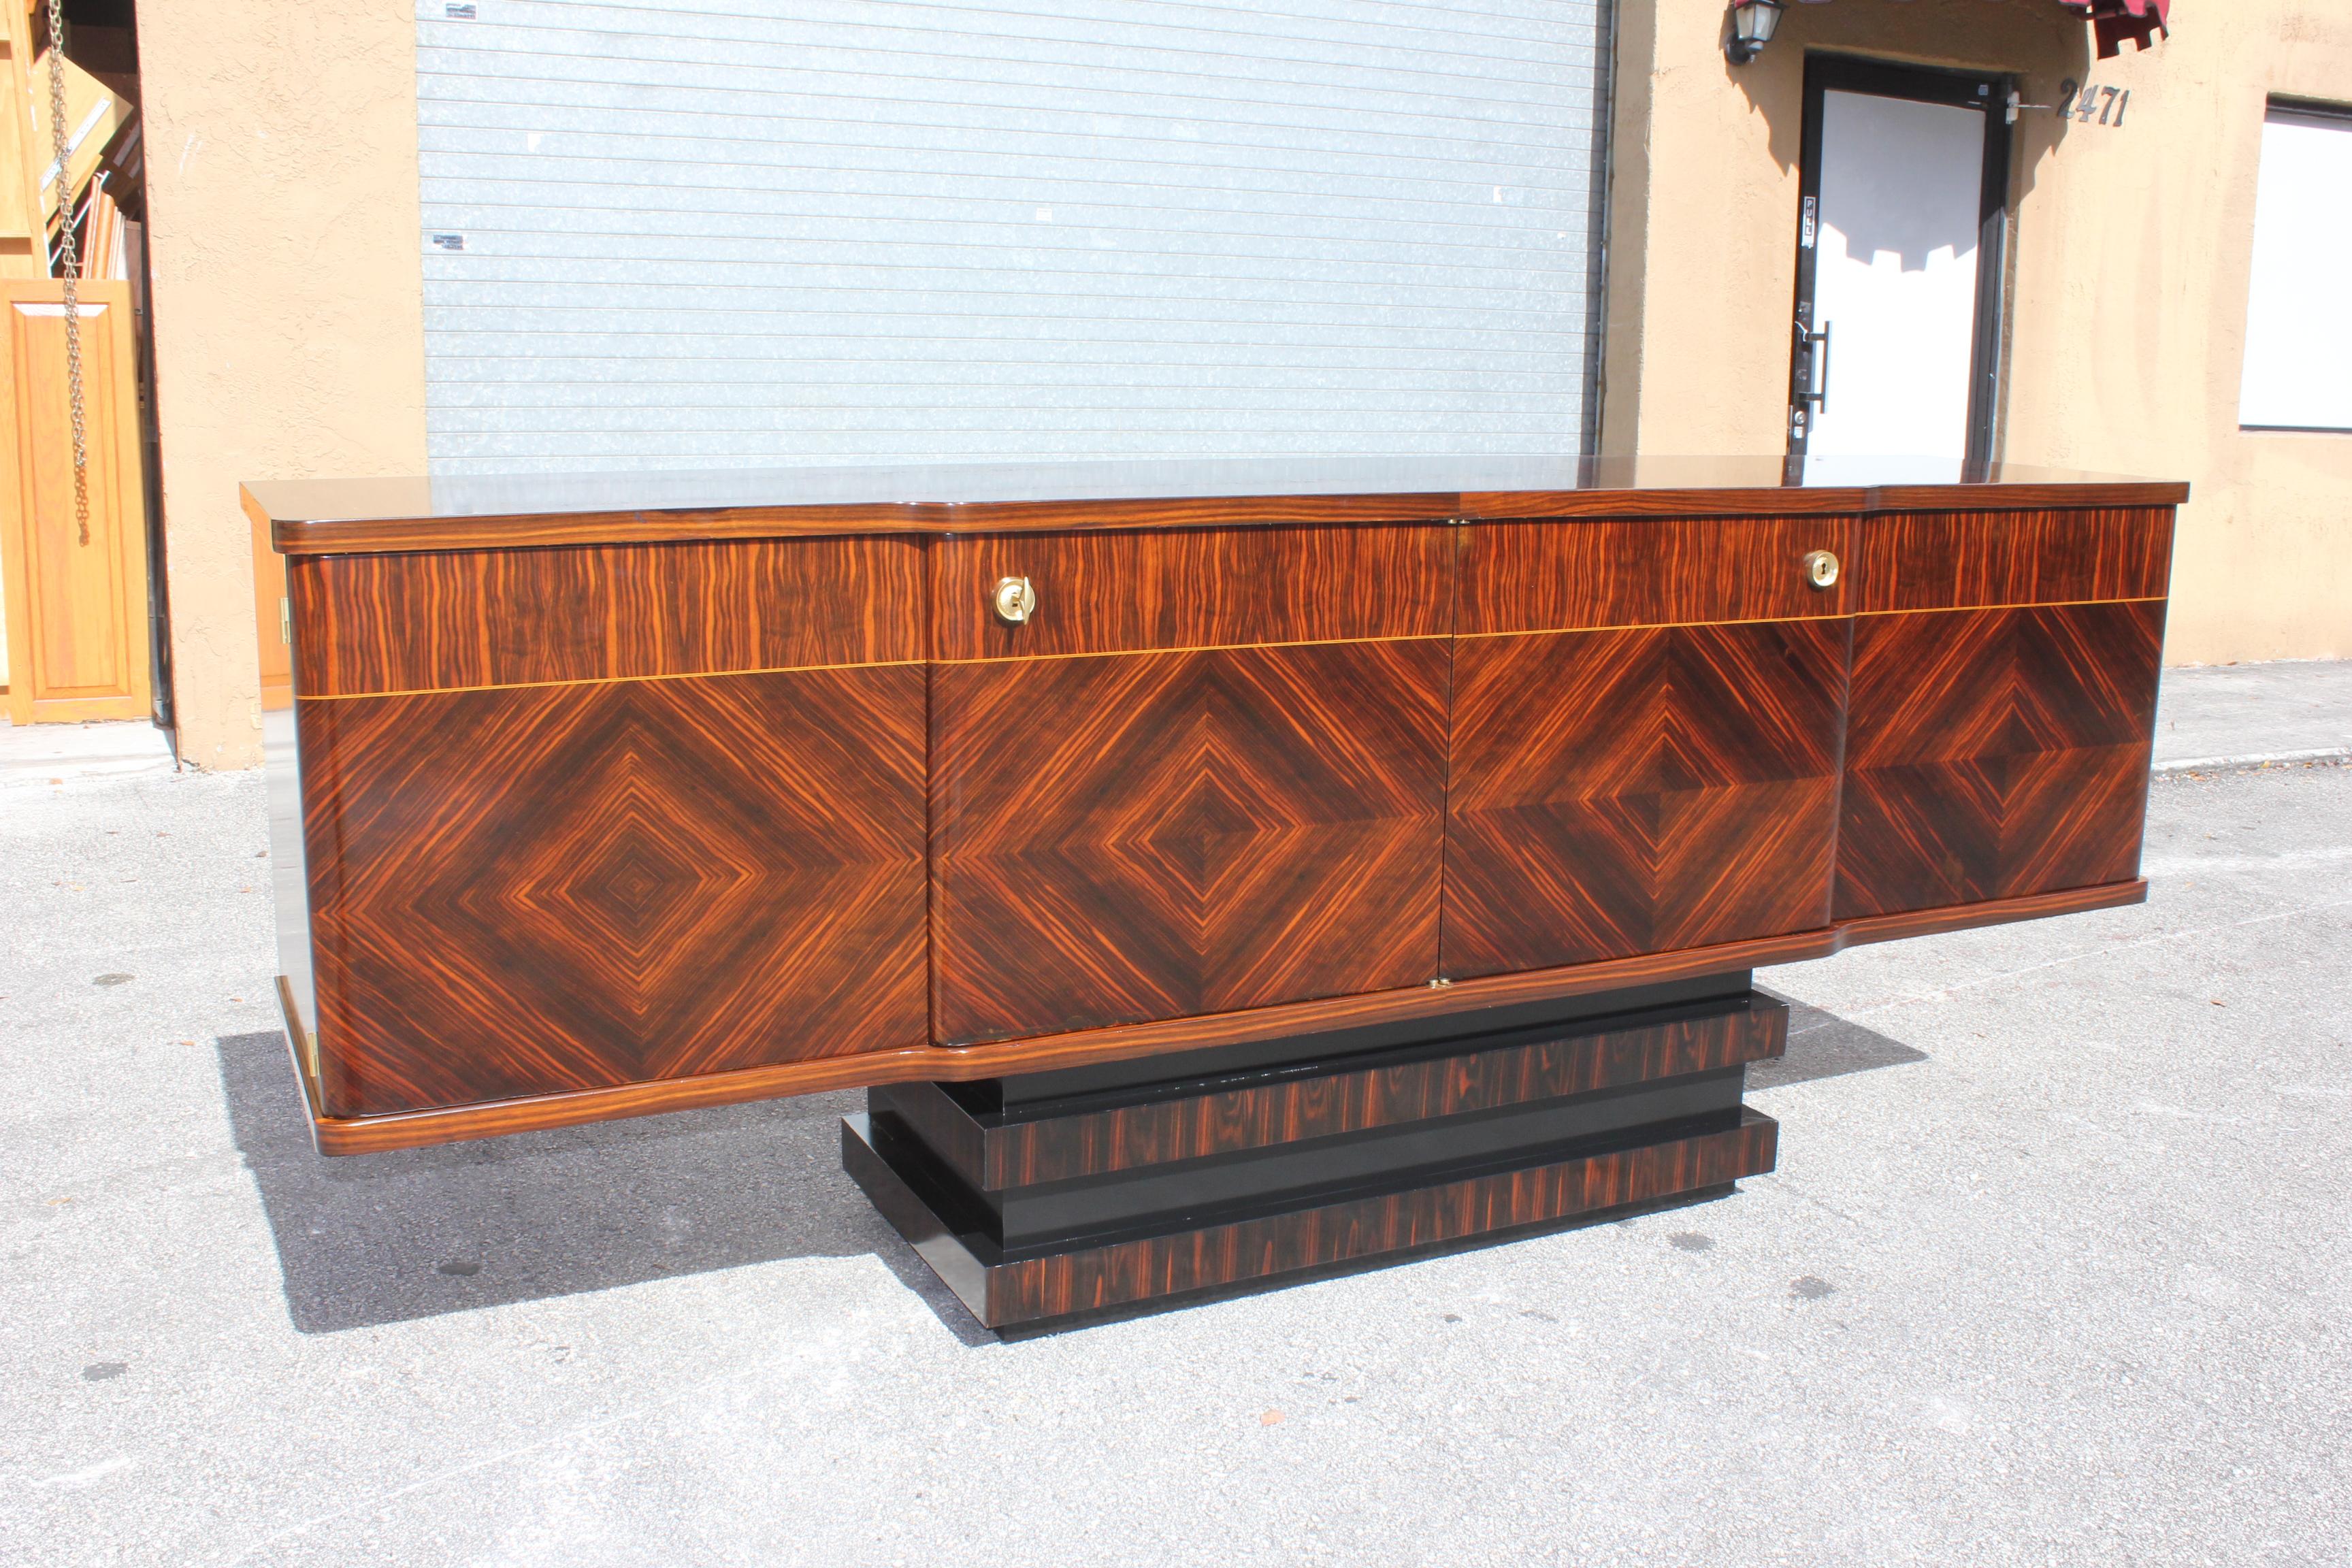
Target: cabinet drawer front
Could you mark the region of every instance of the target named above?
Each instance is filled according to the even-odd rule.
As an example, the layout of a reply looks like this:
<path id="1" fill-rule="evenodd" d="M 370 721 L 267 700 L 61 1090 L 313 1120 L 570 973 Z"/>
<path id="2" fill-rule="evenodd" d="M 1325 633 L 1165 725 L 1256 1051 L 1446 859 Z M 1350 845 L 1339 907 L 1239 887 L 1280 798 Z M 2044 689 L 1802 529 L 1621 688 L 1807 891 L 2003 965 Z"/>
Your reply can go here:
<path id="1" fill-rule="evenodd" d="M 350 696 L 919 661 L 923 569 L 921 542 L 908 538 L 838 537 L 301 557 L 289 561 L 297 692 L 305 697 Z"/>
<path id="2" fill-rule="evenodd" d="M 1865 614 L 2160 598 L 2168 593 L 2174 512 L 2170 508 L 2036 511 L 1910 513 L 1872 516 L 1863 520 L 1857 568 L 1858 610 Z"/>
<path id="3" fill-rule="evenodd" d="M 935 543 L 932 585 L 935 657 L 948 661 L 1444 636 L 1450 630 L 1454 530 L 1441 524 L 1303 526 L 951 537 Z M 1024 624 L 1009 625 L 993 609 L 997 585 L 1007 577 L 1029 580 L 1035 607 Z"/>
<path id="4" fill-rule="evenodd" d="M 1464 532 L 1458 628 L 1465 637 L 1545 631 L 1837 616 L 1850 613 L 1853 517 L 1823 516 L 1783 519 L 1575 520 L 1473 523 Z M 1807 557 L 1818 550 L 1837 555 L 1843 569 L 1835 586 L 1817 588 L 1808 575 Z"/>

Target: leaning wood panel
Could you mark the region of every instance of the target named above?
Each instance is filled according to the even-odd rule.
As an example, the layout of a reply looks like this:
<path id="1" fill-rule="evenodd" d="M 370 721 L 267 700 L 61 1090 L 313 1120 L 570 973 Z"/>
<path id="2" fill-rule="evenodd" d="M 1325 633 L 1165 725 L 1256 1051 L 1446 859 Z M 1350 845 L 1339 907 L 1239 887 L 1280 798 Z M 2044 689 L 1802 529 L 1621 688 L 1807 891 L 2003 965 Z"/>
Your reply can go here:
<path id="1" fill-rule="evenodd" d="M 1449 979 L 1576 963 L 1821 928 L 1829 923 L 1848 621 L 1810 620 L 1464 639 L 1456 650 L 1446 855 L 1444 974 Z"/>
<path id="2" fill-rule="evenodd" d="M 2137 878 L 2165 616 L 2160 601 L 1863 617 L 1855 630 L 1847 766 L 1839 837 L 1837 915 L 1845 920 L 2133 880 Z"/>
<path id="3" fill-rule="evenodd" d="M 910 538 L 849 537 L 293 558 L 288 563 L 301 633 L 296 664 L 297 692 L 307 698 L 909 661 L 923 658 L 922 543 Z"/>
<path id="4" fill-rule="evenodd" d="M 2168 593 L 2173 519 L 2171 509 L 2105 510 L 2074 508 L 2007 512 L 1948 511 L 1873 516 L 1863 521 L 1861 556 L 1856 565 L 1857 607 L 1864 614 L 2161 597 Z"/>
<path id="5" fill-rule="evenodd" d="M 48 279 L 0 280 L 0 304 L 7 320 L 6 467 L 0 474 L 0 580 L 5 578 L 9 715 L 16 723 L 149 717 L 152 705 L 145 522 L 132 307 L 127 282 L 91 280 L 79 282 L 89 531 L 84 542 L 76 513 L 70 407 L 61 285 Z"/>
<path id="6" fill-rule="evenodd" d="M 299 703 L 324 1112 L 347 1117 L 700 1075 L 924 1044 L 923 671 L 899 666 Z"/>
<path id="7" fill-rule="evenodd" d="M 940 659 L 950 660 L 1438 636 L 1451 629 L 1452 531 L 1441 525 L 1368 525 L 954 537 L 935 545 L 934 614 Z M 991 608 L 994 586 L 1006 576 L 1028 578 L 1037 595 L 1034 614 L 1022 625 L 1007 625 Z"/>
<path id="8" fill-rule="evenodd" d="M 37 113 L 26 66 L 35 58 L 26 6 L 12 3 L 0 7 L 0 278 L 47 279 L 47 228 L 41 188 L 43 173 L 53 162 L 55 151 L 40 147 L 51 135 L 43 98 Z"/>
<path id="9" fill-rule="evenodd" d="M 1854 524 L 1851 517 L 1561 521 L 1475 524 L 1465 531 L 1457 626 L 1464 637 L 1554 630 L 1840 616 L 1848 613 L 1850 592 L 1843 581 L 1826 590 L 1811 585 L 1805 560 L 1816 549 L 1849 558 Z"/>
<path id="10" fill-rule="evenodd" d="M 1554 1164 L 1001 1266 L 990 1271 L 987 1287 L 990 1322 L 1006 1324 L 1047 1319 L 1495 1233 L 1718 1186 L 1772 1169 L 1777 1152 L 1777 1123 L 1750 1110 L 1734 1129 Z"/>
<path id="11" fill-rule="evenodd" d="M 946 1045 L 1174 1017 L 1427 983 L 1434 976 L 1444 768 L 1446 648 L 1443 641 L 1415 640 L 946 665 L 933 670 L 931 837 L 935 1038 Z"/>

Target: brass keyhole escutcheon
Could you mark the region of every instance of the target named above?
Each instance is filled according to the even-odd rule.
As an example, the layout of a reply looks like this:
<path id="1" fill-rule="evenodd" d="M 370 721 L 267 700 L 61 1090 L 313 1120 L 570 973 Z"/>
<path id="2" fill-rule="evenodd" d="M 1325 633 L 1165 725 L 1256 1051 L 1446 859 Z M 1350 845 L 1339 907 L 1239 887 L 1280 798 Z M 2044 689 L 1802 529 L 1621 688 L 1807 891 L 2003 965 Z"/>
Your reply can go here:
<path id="1" fill-rule="evenodd" d="M 992 594 L 992 604 L 996 616 L 1008 625 L 1017 626 L 1025 624 L 1034 613 L 1037 601 L 1034 586 L 1027 577 L 1007 576 L 1000 579 Z"/>
<path id="2" fill-rule="evenodd" d="M 1814 588 L 1826 590 L 1836 585 L 1841 573 L 1841 564 L 1837 556 L 1827 550 L 1815 550 L 1805 555 L 1803 563 L 1807 579 Z"/>

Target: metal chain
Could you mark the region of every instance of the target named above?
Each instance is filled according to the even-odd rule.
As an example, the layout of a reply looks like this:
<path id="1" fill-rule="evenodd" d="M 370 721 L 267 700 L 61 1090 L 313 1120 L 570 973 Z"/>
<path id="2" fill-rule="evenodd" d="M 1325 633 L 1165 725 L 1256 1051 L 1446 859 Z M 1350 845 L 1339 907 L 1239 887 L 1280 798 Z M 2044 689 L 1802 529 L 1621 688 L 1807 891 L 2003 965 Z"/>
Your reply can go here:
<path id="1" fill-rule="evenodd" d="M 89 544 L 89 515 L 86 415 L 78 300 L 79 253 L 68 174 L 68 151 L 64 68 L 62 0 L 48 0 L 49 90 L 55 163 L 54 170 L 61 231 L 60 252 L 70 401 L 75 498 L 79 545 Z"/>

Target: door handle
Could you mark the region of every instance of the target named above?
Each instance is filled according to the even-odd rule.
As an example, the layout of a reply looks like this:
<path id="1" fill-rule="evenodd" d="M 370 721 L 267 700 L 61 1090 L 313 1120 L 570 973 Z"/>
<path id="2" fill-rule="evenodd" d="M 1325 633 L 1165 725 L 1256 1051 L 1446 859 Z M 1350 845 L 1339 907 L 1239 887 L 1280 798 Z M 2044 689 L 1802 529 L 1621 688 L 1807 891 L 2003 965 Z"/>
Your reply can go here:
<path id="1" fill-rule="evenodd" d="M 1819 332 L 1808 332 L 1801 321 L 1798 323 L 1799 340 L 1807 356 L 1809 383 L 1808 389 L 1800 394 L 1800 400 L 1813 404 L 1817 412 L 1825 412 L 1829 394 L 1832 338 L 1832 323 L 1824 322 Z"/>

